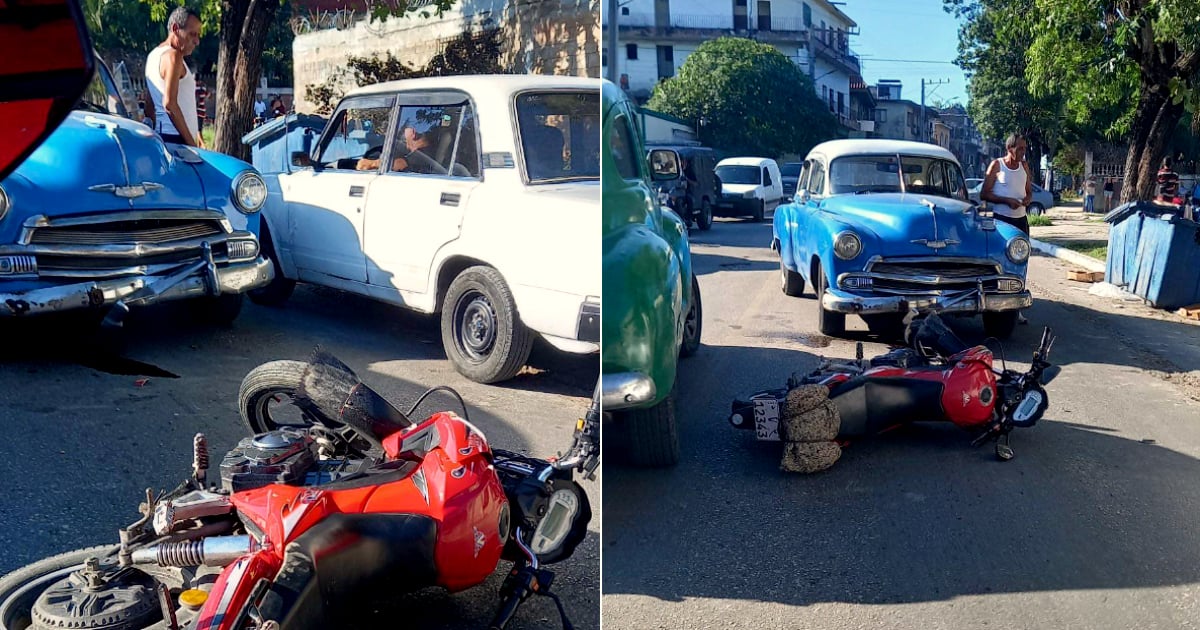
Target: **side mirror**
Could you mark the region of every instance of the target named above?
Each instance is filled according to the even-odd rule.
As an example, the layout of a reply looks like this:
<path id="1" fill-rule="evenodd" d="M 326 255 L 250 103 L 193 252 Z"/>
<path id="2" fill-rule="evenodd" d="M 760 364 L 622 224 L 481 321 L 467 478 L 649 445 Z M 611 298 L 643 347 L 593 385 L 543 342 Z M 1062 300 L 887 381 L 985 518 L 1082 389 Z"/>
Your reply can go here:
<path id="1" fill-rule="evenodd" d="M 671 150 L 657 149 L 651 151 L 648 159 L 653 181 L 667 181 L 679 178 L 680 170 L 677 154 Z"/>
<path id="2" fill-rule="evenodd" d="M 801 204 L 807 204 L 811 197 L 809 191 L 802 189 L 798 190 L 794 196 L 795 201 Z"/>
<path id="3" fill-rule="evenodd" d="M 5 178 L 61 124 L 83 94 L 97 71 L 92 45 L 78 0 L 45 0 L 34 3 L 0 2 L 0 92 L 0 179 Z"/>

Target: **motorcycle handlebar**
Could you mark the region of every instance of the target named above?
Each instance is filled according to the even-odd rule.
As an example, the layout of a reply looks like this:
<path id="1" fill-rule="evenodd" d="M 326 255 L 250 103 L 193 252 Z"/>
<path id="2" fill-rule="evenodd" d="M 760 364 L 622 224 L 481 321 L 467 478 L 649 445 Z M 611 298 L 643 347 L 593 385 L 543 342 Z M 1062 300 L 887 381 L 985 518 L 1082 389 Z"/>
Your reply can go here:
<path id="1" fill-rule="evenodd" d="M 520 595 L 515 593 L 504 603 L 501 609 L 494 618 L 488 630 L 504 630 L 515 614 L 521 603 Z"/>

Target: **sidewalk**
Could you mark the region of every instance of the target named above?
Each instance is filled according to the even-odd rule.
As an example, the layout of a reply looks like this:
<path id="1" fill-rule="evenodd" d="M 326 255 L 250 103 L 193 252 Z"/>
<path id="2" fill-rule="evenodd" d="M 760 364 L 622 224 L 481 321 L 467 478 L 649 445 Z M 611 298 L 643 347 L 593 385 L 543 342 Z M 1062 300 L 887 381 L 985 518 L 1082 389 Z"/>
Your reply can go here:
<path id="1" fill-rule="evenodd" d="M 1058 258 L 1089 271 L 1105 271 L 1105 264 L 1103 259 L 1088 255 L 1078 250 L 1094 250 L 1107 247 L 1109 236 L 1109 224 L 1103 221 L 1104 213 L 1084 214 L 1081 201 L 1067 201 L 1046 211 L 1044 215 L 1052 221 L 1054 225 L 1030 227 L 1033 247 L 1044 254 Z"/>

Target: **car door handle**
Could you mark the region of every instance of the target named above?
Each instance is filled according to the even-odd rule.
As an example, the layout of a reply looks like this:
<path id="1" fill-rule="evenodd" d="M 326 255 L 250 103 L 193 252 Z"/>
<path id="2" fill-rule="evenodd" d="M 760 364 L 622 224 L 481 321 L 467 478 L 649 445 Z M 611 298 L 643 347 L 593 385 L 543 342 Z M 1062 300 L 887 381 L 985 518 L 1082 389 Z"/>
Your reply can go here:
<path id="1" fill-rule="evenodd" d="M 440 200 L 441 205 L 454 206 L 458 206 L 461 199 L 461 195 L 456 193 L 442 193 Z"/>
<path id="2" fill-rule="evenodd" d="M 365 189 L 363 186 L 351 186 L 349 192 L 349 197 L 361 197 L 364 195 Z"/>

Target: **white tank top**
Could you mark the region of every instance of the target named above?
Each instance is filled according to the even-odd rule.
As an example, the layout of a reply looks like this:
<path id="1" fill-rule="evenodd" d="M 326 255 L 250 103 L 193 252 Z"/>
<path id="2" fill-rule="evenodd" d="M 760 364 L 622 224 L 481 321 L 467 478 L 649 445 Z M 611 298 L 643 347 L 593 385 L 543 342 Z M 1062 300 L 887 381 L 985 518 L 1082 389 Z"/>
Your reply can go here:
<path id="1" fill-rule="evenodd" d="M 1009 169 L 1002 158 L 997 160 L 999 167 L 993 189 L 993 194 L 1002 197 L 1020 200 L 1024 199 L 1026 195 L 1027 174 L 1022 164 L 1018 165 L 1017 169 Z M 1013 218 L 1020 218 L 1026 215 L 1025 205 L 1015 209 L 1003 203 L 992 203 L 992 209 L 994 213 Z"/>
<path id="2" fill-rule="evenodd" d="M 161 134 L 181 135 L 164 106 L 164 95 L 166 88 L 166 81 L 160 74 L 159 67 L 162 56 L 168 49 L 169 45 L 162 45 L 149 52 L 146 64 L 146 73 L 147 87 L 154 105 L 156 130 Z M 199 137 L 197 108 L 196 103 L 196 83 L 194 75 L 185 63 L 185 75 L 178 81 L 178 102 L 188 128 L 194 139 Z"/>

